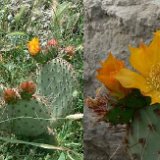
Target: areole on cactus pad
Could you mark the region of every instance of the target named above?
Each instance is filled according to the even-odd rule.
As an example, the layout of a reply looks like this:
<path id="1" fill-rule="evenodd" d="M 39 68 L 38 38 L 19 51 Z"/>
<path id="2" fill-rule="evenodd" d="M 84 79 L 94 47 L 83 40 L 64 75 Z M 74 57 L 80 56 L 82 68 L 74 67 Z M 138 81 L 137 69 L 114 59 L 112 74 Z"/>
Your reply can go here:
<path id="1" fill-rule="evenodd" d="M 98 95 L 95 99 L 89 98 L 86 101 L 87 106 L 93 110 L 102 120 L 108 122 L 113 126 L 120 124 L 126 124 L 126 146 L 129 154 L 131 155 L 132 159 L 145 160 L 157 160 L 160 156 L 160 142 L 158 141 L 160 133 L 159 125 L 160 119 L 160 57 L 160 31 L 156 31 L 154 34 L 154 37 L 150 44 L 146 45 L 141 42 L 139 48 L 129 47 L 131 53 L 130 58 L 130 62 L 132 66 L 136 70 L 132 71 L 125 66 L 123 61 L 117 59 L 110 53 L 106 60 L 101 63 L 101 68 L 97 70 L 97 79 L 104 84 L 105 88 L 110 92 L 107 92 L 102 95 Z"/>

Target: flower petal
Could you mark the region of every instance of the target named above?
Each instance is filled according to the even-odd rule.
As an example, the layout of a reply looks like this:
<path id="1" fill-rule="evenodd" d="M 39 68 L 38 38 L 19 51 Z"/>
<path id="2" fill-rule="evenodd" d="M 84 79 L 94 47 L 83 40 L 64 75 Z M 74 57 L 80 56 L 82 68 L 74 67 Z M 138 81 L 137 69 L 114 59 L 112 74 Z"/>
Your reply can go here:
<path id="1" fill-rule="evenodd" d="M 28 42 L 27 46 L 28 46 L 29 53 L 33 56 L 37 55 L 40 51 L 41 50 L 40 45 L 39 39 L 37 38 L 33 38 L 32 40 Z"/>
<path id="2" fill-rule="evenodd" d="M 129 48 L 131 53 L 130 60 L 131 65 L 144 76 L 147 76 L 149 73 L 152 66 L 155 62 L 155 58 L 152 51 L 151 53 L 148 48 L 149 47 L 144 44 L 142 42 L 139 48 L 132 48 L 130 45 Z"/>
<path id="3" fill-rule="evenodd" d="M 121 69 L 119 73 L 117 74 L 116 79 L 120 82 L 123 87 L 128 88 L 136 88 L 140 90 L 141 92 L 145 92 L 145 93 L 150 91 L 149 85 L 148 87 L 146 80 L 145 79 L 145 78 L 138 74 L 134 72 L 129 70 L 130 69 Z"/>
<path id="4" fill-rule="evenodd" d="M 160 59 L 160 29 L 158 32 L 157 30 L 154 34 L 154 37 L 152 41 L 149 46 L 149 50 L 151 51 L 149 51 L 151 54 L 152 55 L 151 58 L 154 57 L 155 58 L 155 62 L 153 63 L 159 63 Z"/>
<path id="5" fill-rule="evenodd" d="M 116 79 L 115 78 L 115 77 L 119 71 L 123 68 L 124 68 L 124 62 L 115 58 L 110 52 L 109 55 L 105 61 L 100 63 L 102 67 L 97 70 L 97 76 L 96 76 L 98 80 L 104 84 L 111 92 L 112 93 L 116 95 L 126 95 L 128 92 L 128 90 L 122 87 L 118 80 Z"/>
<path id="6" fill-rule="evenodd" d="M 103 62 L 101 62 L 102 70 L 104 67 L 104 72 L 108 73 L 112 71 L 116 71 L 124 67 L 125 66 L 123 61 L 117 59 L 111 54 L 113 53 L 109 53 L 109 54 L 105 61 Z"/>

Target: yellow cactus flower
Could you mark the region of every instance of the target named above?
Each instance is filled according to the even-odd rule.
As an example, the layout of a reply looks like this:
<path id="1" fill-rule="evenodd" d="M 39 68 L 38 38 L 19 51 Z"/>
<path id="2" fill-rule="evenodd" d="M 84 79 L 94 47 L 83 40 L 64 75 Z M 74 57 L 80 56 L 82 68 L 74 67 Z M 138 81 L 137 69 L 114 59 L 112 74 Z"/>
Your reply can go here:
<path id="1" fill-rule="evenodd" d="M 137 72 L 134 72 L 128 69 L 121 69 L 119 73 L 117 74 L 116 78 L 121 84 L 123 86 L 126 88 L 136 88 L 140 90 L 142 94 L 146 96 L 150 96 L 152 100 L 152 104 L 156 103 L 160 103 L 160 31 L 158 31 L 154 33 L 154 37 L 152 41 L 149 45 L 146 45 L 142 43 L 140 44 L 139 48 L 134 48 L 130 46 L 129 48 L 131 53 L 130 60 L 130 62 L 133 67 Z"/>
<path id="2" fill-rule="evenodd" d="M 33 38 L 32 40 L 28 42 L 27 46 L 28 46 L 29 53 L 33 56 L 35 56 L 39 53 L 41 49 L 39 39 L 37 38 Z"/>
<path id="3" fill-rule="evenodd" d="M 96 77 L 97 77 L 97 79 L 101 82 L 110 90 L 111 94 L 119 98 L 121 98 L 125 96 L 128 92 L 129 90 L 124 88 L 116 78 L 115 78 L 117 74 L 121 69 L 125 67 L 124 62 L 115 58 L 112 54 L 113 53 L 109 53 L 109 55 L 105 61 L 100 63 L 102 67 L 96 71 L 98 72 L 98 73 Z"/>

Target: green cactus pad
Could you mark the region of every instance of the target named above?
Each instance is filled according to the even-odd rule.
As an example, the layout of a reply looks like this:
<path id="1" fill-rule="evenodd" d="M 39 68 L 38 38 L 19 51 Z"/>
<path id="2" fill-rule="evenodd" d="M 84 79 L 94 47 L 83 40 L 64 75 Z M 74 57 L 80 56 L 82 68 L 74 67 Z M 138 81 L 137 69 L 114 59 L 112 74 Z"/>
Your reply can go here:
<path id="1" fill-rule="evenodd" d="M 32 100 L 20 100 L 15 104 L 9 104 L 5 106 L 6 110 L 5 112 L 7 113 L 9 118 L 10 118 L 11 130 L 11 131 L 17 135 L 26 136 L 32 136 L 30 137 L 38 136 L 44 133 L 46 133 L 48 132 L 48 128 L 50 125 L 50 121 L 45 120 L 50 118 L 50 111 L 48 107 L 49 106 L 43 105 L 45 104 L 35 99 L 30 99 Z"/>
<path id="2" fill-rule="evenodd" d="M 54 59 L 48 63 L 44 65 L 40 71 L 38 79 L 38 85 L 40 88 L 39 93 L 47 98 L 50 103 L 50 105 L 52 109 L 52 117 L 57 118 L 62 118 L 71 113 L 73 109 L 72 100 L 73 102 L 73 94 L 76 89 L 77 81 L 76 83 L 75 73 L 71 65 L 66 61 L 60 58 L 55 58 L 57 59 Z"/>
<path id="3" fill-rule="evenodd" d="M 159 159 L 160 155 L 160 111 L 160 104 L 156 105 L 146 107 L 148 108 L 142 109 L 139 114 L 140 115 L 135 116 L 135 117 L 129 129 L 128 138 L 128 149 L 133 158 L 136 158 L 142 160 L 155 160 Z"/>

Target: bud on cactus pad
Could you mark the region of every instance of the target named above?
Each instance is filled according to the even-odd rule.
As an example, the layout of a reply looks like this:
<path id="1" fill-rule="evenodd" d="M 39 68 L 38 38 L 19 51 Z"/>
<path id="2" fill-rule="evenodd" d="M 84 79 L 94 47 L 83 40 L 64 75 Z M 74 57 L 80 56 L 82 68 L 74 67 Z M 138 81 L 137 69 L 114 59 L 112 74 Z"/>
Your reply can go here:
<path id="1" fill-rule="evenodd" d="M 18 98 L 18 94 L 17 93 L 14 89 L 9 88 L 5 90 L 4 91 L 3 96 L 6 103 L 15 103 L 16 102 Z"/>
<path id="2" fill-rule="evenodd" d="M 28 99 L 32 97 L 32 96 L 36 91 L 36 84 L 31 81 L 26 81 L 28 82 L 24 82 L 20 84 L 19 88 L 19 92 L 22 98 L 24 99 Z"/>
<path id="3" fill-rule="evenodd" d="M 77 82 L 76 80 L 75 73 L 71 65 L 66 61 L 60 58 L 55 58 L 57 59 L 54 59 L 43 66 L 39 73 L 38 82 L 40 89 L 39 91 L 41 95 L 46 96 L 49 101 L 52 107 L 52 116 L 55 118 L 60 118 L 64 117 L 68 114 L 72 113 L 73 109 L 73 104 L 72 106 L 73 98 L 73 94 L 76 89 Z"/>

